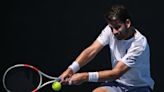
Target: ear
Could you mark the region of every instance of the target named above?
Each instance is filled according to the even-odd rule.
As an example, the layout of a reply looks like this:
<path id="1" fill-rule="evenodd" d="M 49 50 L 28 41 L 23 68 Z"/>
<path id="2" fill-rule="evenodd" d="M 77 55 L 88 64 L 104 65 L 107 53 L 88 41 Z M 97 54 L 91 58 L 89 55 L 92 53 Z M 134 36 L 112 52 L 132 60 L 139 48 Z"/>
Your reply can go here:
<path id="1" fill-rule="evenodd" d="M 131 23 L 130 19 L 126 19 L 125 25 L 126 23 L 127 28 L 130 28 L 131 24 Z"/>

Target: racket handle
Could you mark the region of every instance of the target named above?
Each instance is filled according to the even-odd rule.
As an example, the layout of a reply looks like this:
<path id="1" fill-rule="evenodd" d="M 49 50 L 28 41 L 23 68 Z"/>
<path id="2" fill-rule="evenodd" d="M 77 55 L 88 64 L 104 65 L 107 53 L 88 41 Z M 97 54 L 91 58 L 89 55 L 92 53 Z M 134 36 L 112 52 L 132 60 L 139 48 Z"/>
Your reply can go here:
<path id="1" fill-rule="evenodd" d="M 60 82 L 61 80 L 61 78 L 59 77 L 55 79 L 57 80 L 56 81 Z"/>

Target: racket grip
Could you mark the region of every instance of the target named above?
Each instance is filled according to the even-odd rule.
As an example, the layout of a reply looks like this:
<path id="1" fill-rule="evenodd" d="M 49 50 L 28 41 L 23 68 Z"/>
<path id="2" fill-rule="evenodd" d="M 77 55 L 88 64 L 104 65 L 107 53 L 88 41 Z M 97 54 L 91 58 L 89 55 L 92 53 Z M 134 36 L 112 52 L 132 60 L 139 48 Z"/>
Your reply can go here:
<path id="1" fill-rule="evenodd" d="M 61 80 L 61 78 L 59 77 L 55 79 L 57 80 L 56 81 L 60 82 Z"/>

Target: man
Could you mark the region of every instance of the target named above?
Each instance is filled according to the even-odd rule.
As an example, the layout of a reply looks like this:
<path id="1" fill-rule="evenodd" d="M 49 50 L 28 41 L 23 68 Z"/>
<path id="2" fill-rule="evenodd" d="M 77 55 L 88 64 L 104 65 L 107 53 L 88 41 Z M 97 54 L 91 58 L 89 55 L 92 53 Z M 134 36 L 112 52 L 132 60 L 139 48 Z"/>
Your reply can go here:
<path id="1" fill-rule="evenodd" d="M 60 77 L 63 84 L 71 84 L 76 85 L 80 84 L 84 82 L 105 82 L 99 87 L 92 91 L 94 92 L 150 92 L 153 88 L 154 82 L 151 77 L 150 74 L 150 64 L 149 55 L 150 57 L 149 46 L 147 40 L 139 31 L 132 26 L 132 23 L 128 12 L 126 7 L 122 5 L 115 5 L 111 7 L 111 8 L 106 14 L 106 18 L 108 25 L 103 29 L 101 33 L 95 41 L 79 55 L 73 63 L 64 71 Z M 111 56 L 112 70 L 107 70 L 95 72 L 76 73 L 79 69 L 85 65 L 95 57 L 102 49 L 105 45 L 109 45 Z"/>

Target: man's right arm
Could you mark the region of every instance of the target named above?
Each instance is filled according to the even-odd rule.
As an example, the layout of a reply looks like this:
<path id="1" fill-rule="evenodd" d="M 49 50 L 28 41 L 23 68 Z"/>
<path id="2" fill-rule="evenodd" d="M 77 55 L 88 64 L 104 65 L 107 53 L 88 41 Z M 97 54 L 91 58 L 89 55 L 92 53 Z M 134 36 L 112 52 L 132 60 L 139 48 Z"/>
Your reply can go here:
<path id="1" fill-rule="evenodd" d="M 97 40 L 95 40 L 92 45 L 89 46 L 89 47 L 82 51 L 82 53 L 76 58 L 75 62 L 77 62 L 78 63 L 80 67 L 82 67 L 94 58 L 101 50 L 104 46 Z"/>
<path id="2" fill-rule="evenodd" d="M 109 44 L 110 37 L 112 33 L 111 32 L 111 28 L 107 25 L 102 31 L 101 33 L 95 41 L 87 48 L 77 57 L 75 61 L 79 64 L 80 67 L 82 67 L 94 58 L 105 45 Z"/>
<path id="3" fill-rule="evenodd" d="M 94 58 L 101 50 L 104 46 L 97 40 L 95 40 L 89 47 L 82 51 L 82 53 L 76 58 L 74 62 L 76 62 L 75 65 L 77 69 L 77 65 L 78 63 L 78 67 L 81 68 L 82 67 Z M 63 72 L 61 76 L 60 76 L 62 81 L 66 83 L 63 84 L 67 84 L 68 81 L 63 81 L 66 79 L 72 76 L 75 72 L 69 67 L 66 69 L 67 70 Z"/>

